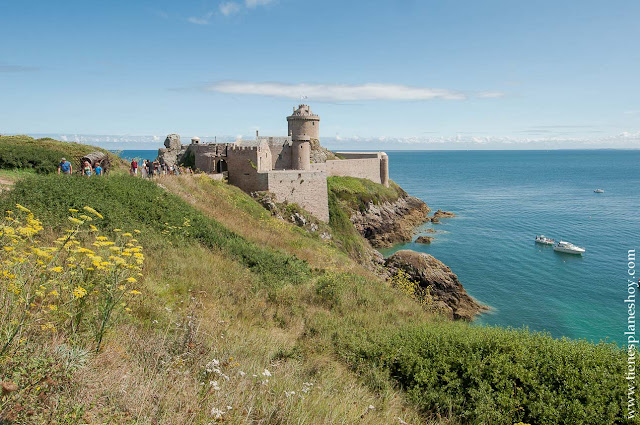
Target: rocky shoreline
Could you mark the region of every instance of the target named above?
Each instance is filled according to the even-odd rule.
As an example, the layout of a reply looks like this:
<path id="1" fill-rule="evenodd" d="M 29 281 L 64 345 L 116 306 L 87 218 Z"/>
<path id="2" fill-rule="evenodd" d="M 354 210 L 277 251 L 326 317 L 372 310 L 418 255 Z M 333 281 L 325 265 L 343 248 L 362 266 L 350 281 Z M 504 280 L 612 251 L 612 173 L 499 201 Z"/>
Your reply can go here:
<path id="1" fill-rule="evenodd" d="M 421 253 L 409 250 L 402 250 L 395 253 L 385 260 L 385 265 L 391 276 L 395 276 L 401 271 L 407 273 L 411 279 L 419 284 L 423 288 L 428 289 L 437 310 L 444 313 L 449 319 L 471 321 L 478 314 L 488 310 L 487 306 L 482 305 L 470 296 L 459 281 L 456 274 L 446 265 L 429 254 Z"/>
<path id="2" fill-rule="evenodd" d="M 393 277 L 401 271 L 406 273 L 423 288 L 429 288 L 429 292 L 433 298 L 434 307 L 452 320 L 464 320 L 471 321 L 476 315 L 490 309 L 470 297 L 456 276 L 447 265 L 430 255 L 409 250 L 401 250 L 384 260 L 378 256 L 377 260 L 382 267 L 380 274 L 387 278 Z M 454 213 L 438 209 L 430 218 L 431 209 L 420 199 L 407 195 L 392 202 L 387 202 L 377 205 L 370 203 L 364 211 L 353 212 L 350 219 L 360 234 L 367 239 L 374 248 L 384 248 L 399 243 L 412 241 L 416 227 L 426 222 L 438 223 L 441 218 L 455 218 Z M 431 243 L 433 237 L 421 236 L 415 242 L 420 243 Z M 438 233 L 432 229 L 428 229 L 427 233 Z"/>
<path id="3" fill-rule="evenodd" d="M 420 199 L 408 195 L 400 198 L 393 202 L 387 202 L 377 205 L 370 203 L 365 212 L 355 211 L 350 218 L 359 233 L 369 241 L 373 247 L 378 248 L 389 247 L 397 243 L 410 241 L 414 233 L 415 227 L 427 221 L 431 209 Z"/>

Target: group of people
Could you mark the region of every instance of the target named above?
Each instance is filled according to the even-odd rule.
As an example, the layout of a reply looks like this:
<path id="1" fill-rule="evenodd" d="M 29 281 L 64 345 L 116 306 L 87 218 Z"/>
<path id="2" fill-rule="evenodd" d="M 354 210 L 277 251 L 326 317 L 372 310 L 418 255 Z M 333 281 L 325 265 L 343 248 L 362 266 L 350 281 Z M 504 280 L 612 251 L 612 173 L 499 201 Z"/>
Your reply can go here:
<path id="1" fill-rule="evenodd" d="M 132 159 L 130 166 L 130 174 L 136 177 L 139 173 L 144 178 L 146 177 L 151 178 L 155 176 L 166 175 L 170 175 L 191 174 L 192 172 L 191 168 L 186 168 L 176 165 L 169 165 L 156 161 L 143 160 L 142 164 L 139 164 L 136 159 Z"/>
<path id="2" fill-rule="evenodd" d="M 104 174 L 103 168 L 101 167 L 100 163 L 96 163 L 94 167 L 90 162 L 85 160 L 82 165 L 81 171 L 83 176 L 87 177 L 91 177 L 92 175 L 99 176 L 103 176 Z M 72 164 L 63 157 L 57 168 L 58 174 L 72 175 L 73 171 Z"/>

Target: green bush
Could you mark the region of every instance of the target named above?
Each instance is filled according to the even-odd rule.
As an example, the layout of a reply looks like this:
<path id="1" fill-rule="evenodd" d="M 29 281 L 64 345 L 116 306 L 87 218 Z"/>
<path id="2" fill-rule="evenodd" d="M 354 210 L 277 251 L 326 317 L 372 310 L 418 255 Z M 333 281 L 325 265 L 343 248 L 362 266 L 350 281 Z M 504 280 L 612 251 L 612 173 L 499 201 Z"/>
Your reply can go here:
<path id="1" fill-rule="evenodd" d="M 69 143 L 57 141 L 48 138 L 36 139 L 26 136 L 0 136 L 0 169 L 32 169 L 39 173 L 52 173 L 57 171 L 57 167 L 63 157 L 72 162 L 73 167 L 77 167 L 81 157 L 91 152 L 100 151 L 108 154 L 111 160 L 113 165 L 123 164 L 122 160 L 112 153 L 100 148 L 76 143 Z"/>
<path id="2" fill-rule="evenodd" d="M 546 334 L 504 328 L 471 326 L 467 324 L 451 322 L 437 322 L 365 336 L 344 335 L 339 345 L 342 355 L 357 369 L 369 368 L 385 370 L 420 408 L 429 417 L 439 416 L 456 418 L 462 423 L 485 424 L 512 424 L 520 421 L 533 424 L 599 424 L 636 423 L 626 421 L 625 353 L 613 344 L 592 344 L 585 341 L 557 340 Z"/>
<path id="3" fill-rule="evenodd" d="M 178 197 L 162 189 L 148 180 L 127 176 L 117 176 L 87 179 L 67 176 L 50 175 L 46 176 L 35 176 L 19 181 L 12 190 L 0 199 L 0 208 L 11 209 L 17 202 L 27 206 L 49 226 L 60 227 L 66 222 L 69 208 L 80 209 L 87 204 L 104 214 L 104 219 L 100 223 L 104 229 L 111 229 L 115 227 L 136 228 L 143 231 L 141 238 L 151 238 L 153 243 L 183 243 L 187 241 L 195 241 L 207 246 L 221 249 L 262 277 L 262 284 L 273 288 L 290 282 L 296 284 L 307 280 L 311 273 L 307 263 L 292 256 L 269 248 L 258 246 L 226 228 L 216 221 L 207 217 Z"/>

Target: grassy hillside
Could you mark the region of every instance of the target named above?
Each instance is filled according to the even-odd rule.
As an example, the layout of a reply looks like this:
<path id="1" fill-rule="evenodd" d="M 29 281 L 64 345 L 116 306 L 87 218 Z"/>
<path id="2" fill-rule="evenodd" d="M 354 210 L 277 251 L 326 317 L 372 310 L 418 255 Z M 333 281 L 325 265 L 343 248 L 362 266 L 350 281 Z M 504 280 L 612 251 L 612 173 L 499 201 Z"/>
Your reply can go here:
<path id="1" fill-rule="evenodd" d="M 100 151 L 108 154 L 114 166 L 123 165 L 123 161 L 116 155 L 101 148 L 72 142 L 67 143 L 48 138 L 37 139 L 27 136 L 0 136 L 0 170 L 21 169 L 32 170 L 38 173 L 52 173 L 56 171 L 61 158 L 64 157 L 71 162 L 74 168 L 78 167 L 78 163 L 81 157 L 94 151 Z"/>
<path id="2" fill-rule="evenodd" d="M 29 176 L 0 197 L 0 209 L 12 211 L 3 222 L 1 258 L 7 273 L 0 275 L 2 296 L 15 296 L 32 275 L 44 276 L 43 289 L 36 285 L 25 325 L 0 358 L 0 375 L 6 388 L 0 401 L 0 414 L 6 423 L 243 423 L 314 424 L 346 423 L 511 424 L 521 421 L 533 424 L 592 424 L 623 423 L 625 396 L 624 353 L 613 345 L 557 340 L 541 334 L 449 322 L 425 311 L 421 306 L 360 266 L 334 244 L 274 218 L 256 202 L 236 188 L 201 177 L 168 177 L 152 182 L 122 175 L 97 180 L 53 176 Z M 63 299 L 64 276 L 74 279 L 95 276 L 94 264 L 67 257 L 80 257 L 81 245 L 118 254 L 95 267 L 116 267 L 118 255 L 139 245 L 145 254 L 141 274 L 131 286 L 117 285 L 79 295 L 77 289 L 65 304 L 49 295 L 54 287 Z M 98 353 L 91 313 L 100 314 L 104 296 L 121 289 L 129 294 L 116 306 Z M 79 233 L 62 251 L 60 270 L 43 262 L 59 259 L 37 256 L 49 246 L 65 246 L 65 229 L 95 227 L 96 232 Z M 8 340 L 22 315 L 5 308 L 0 325 L 2 343 Z M 31 244 L 22 261 L 13 261 L 22 244 Z M 29 242 L 31 229 L 38 229 L 39 243 Z M 94 208 L 103 218 L 82 210 L 86 205 Z M 23 236 L 20 244 L 6 227 Z M 15 204 L 32 211 L 33 219 Z M 68 309 L 84 302 L 84 310 Z M 332 216 L 342 209 L 334 202 Z M 76 312 L 87 311 L 79 320 Z"/>

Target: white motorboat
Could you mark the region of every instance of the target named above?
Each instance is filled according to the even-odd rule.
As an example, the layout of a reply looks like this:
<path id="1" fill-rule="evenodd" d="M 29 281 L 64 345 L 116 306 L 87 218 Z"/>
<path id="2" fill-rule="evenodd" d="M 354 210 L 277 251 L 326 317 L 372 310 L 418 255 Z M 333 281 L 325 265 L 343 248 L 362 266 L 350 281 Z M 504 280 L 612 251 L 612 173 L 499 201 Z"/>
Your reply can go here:
<path id="1" fill-rule="evenodd" d="M 548 238 L 543 235 L 536 235 L 535 242 L 538 243 L 549 245 L 553 245 L 555 241 L 554 239 Z"/>
<path id="2" fill-rule="evenodd" d="M 575 254 L 580 255 L 586 251 L 585 249 L 577 246 L 569 242 L 564 241 L 560 241 L 555 245 L 553 247 L 554 251 L 557 251 L 571 254 Z"/>
<path id="3" fill-rule="evenodd" d="M 594 193 L 602 193 L 606 192 L 602 189 L 598 189 L 594 190 Z"/>

